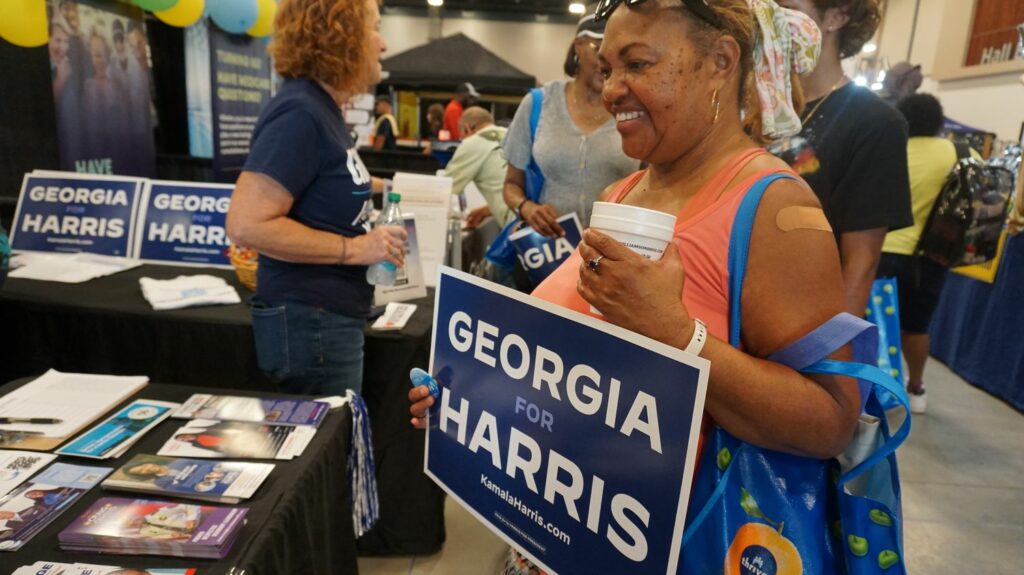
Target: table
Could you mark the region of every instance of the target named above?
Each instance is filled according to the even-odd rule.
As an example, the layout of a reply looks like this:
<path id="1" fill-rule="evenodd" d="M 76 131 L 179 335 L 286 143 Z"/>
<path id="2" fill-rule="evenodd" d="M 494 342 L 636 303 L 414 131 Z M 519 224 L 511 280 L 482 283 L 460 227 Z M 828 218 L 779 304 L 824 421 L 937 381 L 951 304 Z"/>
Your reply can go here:
<path id="1" fill-rule="evenodd" d="M 994 283 L 990 284 L 954 273 L 949 274 L 938 306 L 930 326 L 931 354 L 969 382 L 1004 400 L 1019 410 L 1024 411 L 1024 316 L 1021 309 L 1024 286 L 1024 236 L 1008 237 Z"/>
<path id="2" fill-rule="evenodd" d="M 144 498 L 148 495 L 106 491 L 97 487 L 87 493 L 16 553 L 0 553 L 0 573 L 9 573 L 19 566 L 41 560 L 88 563 L 138 567 L 199 567 L 198 575 L 223 575 L 236 568 L 234 574 L 255 575 L 329 575 L 358 572 L 351 511 L 347 461 L 351 439 L 351 413 L 346 407 L 328 415 L 303 455 L 291 461 L 273 461 L 277 466 L 252 499 L 240 505 L 250 508 L 248 520 L 227 558 L 218 561 L 149 556 L 107 555 L 62 552 L 56 536 L 101 496 L 114 495 Z M 57 458 L 64 463 L 119 467 L 137 453 L 155 453 L 184 420 L 169 419 L 158 425 L 120 458 L 98 461 L 68 457 Z M 223 390 L 151 383 L 134 397 L 181 402 L 193 393 L 216 393 Z M 0 394 L 5 394 L 30 380 L 25 378 L 0 387 Z M 242 395 L 269 395 L 244 392 L 233 392 Z"/>
<path id="3" fill-rule="evenodd" d="M 275 387 L 257 368 L 249 309 L 243 304 L 154 312 L 143 297 L 137 280 L 141 277 L 168 279 L 181 275 L 202 273 L 222 277 L 237 289 L 245 302 L 251 292 L 240 285 L 232 270 L 154 265 L 143 266 L 80 284 L 64 284 L 9 278 L 0 293 L 0 326 L 16 326 L 16 337 L 5 347 L 0 364 L 0 382 L 42 373 L 51 367 L 61 371 L 123 375 L 147 374 L 151 380 L 236 390 L 275 391 Z M 382 515 L 378 525 L 360 540 L 360 552 L 372 555 L 406 555 L 435 553 L 444 543 L 443 492 L 422 473 L 424 433 L 411 428 L 407 412 L 408 371 L 413 367 L 428 367 L 433 308 L 433 296 L 412 302 L 420 306 L 404 329 L 396 332 L 366 331 L 363 392 L 371 418 Z"/>

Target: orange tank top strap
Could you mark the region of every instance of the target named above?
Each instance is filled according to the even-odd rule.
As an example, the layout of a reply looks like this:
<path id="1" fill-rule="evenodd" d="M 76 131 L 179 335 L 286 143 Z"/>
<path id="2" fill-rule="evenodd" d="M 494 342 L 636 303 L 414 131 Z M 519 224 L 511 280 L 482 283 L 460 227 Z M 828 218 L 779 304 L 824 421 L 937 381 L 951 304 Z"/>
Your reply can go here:
<path id="1" fill-rule="evenodd" d="M 606 200 L 607 202 L 614 203 L 620 203 L 625 196 L 647 173 L 647 169 L 641 169 L 621 180 L 619 184 L 613 191 Z"/>

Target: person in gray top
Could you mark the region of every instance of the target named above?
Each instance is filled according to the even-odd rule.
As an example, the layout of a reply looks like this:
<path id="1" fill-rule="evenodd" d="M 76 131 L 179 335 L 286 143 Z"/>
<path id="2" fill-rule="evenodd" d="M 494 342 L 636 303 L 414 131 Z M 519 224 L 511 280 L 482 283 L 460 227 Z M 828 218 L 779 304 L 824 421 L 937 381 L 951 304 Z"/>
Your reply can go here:
<path id="1" fill-rule="evenodd" d="M 532 94 L 522 100 L 503 143 L 504 154 L 509 165 L 503 190 L 504 202 L 524 221 L 540 233 L 549 236 L 563 235 L 563 231 L 556 221 L 558 217 L 575 211 L 584 227 L 588 226 L 593 203 L 608 186 L 639 169 L 639 162 L 626 156 L 621 149 L 621 139 L 611 115 L 605 110 L 601 95 L 603 80 L 597 58 L 597 51 L 603 38 L 604 22 L 596 23 L 591 12 L 580 20 L 564 66 L 570 81 L 554 81 L 544 86 L 541 112 L 534 140 L 531 145 L 529 120 L 532 108 Z M 532 156 L 546 179 L 538 203 L 528 200 L 525 191 L 525 170 Z"/>

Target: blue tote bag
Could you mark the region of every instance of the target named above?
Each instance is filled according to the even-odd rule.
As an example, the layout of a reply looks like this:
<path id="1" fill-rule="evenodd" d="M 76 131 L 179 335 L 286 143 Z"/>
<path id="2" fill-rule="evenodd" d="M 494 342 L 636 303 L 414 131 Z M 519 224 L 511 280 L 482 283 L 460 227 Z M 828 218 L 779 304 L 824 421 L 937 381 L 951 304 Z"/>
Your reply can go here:
<path id="1" fill-rule="evenodd" d="M 541 112 L 544 97 L 542 88 L 535 88 L 530 91 L 532 102 L 529 127 L 530 131 L 531 157 L 526 169 L 526 198 L 535 203 L 539 203 L 544 182 L 544 177 L 532 154 L 532 149 Z M 501 230 L 489 246 L 485 254 L 485 258 L 508 273 L 512 273 L 517 257 L 517 252 L 509 241 L 508 237 L 522 222 L 517 216 Z"/>
<path id="2" fill-rule="evenodd" d="M 911 428 L 906 393 L 894 379 L 874 366 L 877 349 L 875 326 L 844 312 L 769 358 L 806 374 L 838 374 L 857 378 L 865 402 L 857 436 L 845 453 L 833 460 L 817 460 L 764 449 L 743 442 L 716 425 L 705 441 L 691 497 L 693 513 L 688 516 L 682 547 L 682 562 L 678 573 L 724 573 L 728 575 L 789 575 L 810 574 L 905 575 L 902 546 L 902 522 L 895 450 L 906 438 Z M 752 225 L 761 196 L 772 182 L 789 176 L 775 174 L 762 179 L 750 190 L 742 202 L 733 227 L 729 249 L 730 299 L 730 344 L 739 347 L 741 330 L 740 303 Z M 882 392 L 892 394 L 907 415 L 901 427 L 892 435 L 878 396 Z M 842 362 L 824 358 L 851 342 L 856 362 Z"/>

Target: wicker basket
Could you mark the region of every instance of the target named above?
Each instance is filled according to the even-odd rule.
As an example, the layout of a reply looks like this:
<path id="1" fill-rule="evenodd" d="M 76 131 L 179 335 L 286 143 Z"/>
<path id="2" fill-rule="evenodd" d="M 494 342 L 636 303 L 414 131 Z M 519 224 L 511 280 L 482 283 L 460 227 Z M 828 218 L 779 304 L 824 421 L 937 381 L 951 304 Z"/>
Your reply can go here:
<path id="1" fill-rule="evenodd" d="M 231 245 L 228 250 L 228 255 L 231 263 L 241 284 L 251 291 L 256 291 L 256 284 L 258 260 L 258 252 L 249 248 L 235 246 Z"/>

